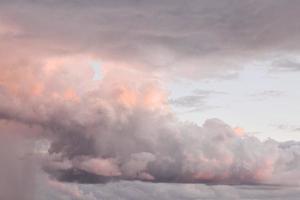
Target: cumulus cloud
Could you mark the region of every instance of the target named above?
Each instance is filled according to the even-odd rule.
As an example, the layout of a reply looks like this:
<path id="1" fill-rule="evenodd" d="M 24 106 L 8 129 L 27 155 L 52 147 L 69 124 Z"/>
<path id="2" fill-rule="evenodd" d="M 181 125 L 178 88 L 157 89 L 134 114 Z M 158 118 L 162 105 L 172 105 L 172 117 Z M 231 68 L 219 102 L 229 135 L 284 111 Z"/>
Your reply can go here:
<path id="1" fill-rule="evenodd" d="M 61 182 L 102 183 L 124 180 L 130 181 L 137 180 L 145 182 L 228 184 L 276 184 L 299 185 L 299 162 L 300 146 L 298 142 L 282 143 L 271 140 L 261 141 L 217 119 L 209 119 L 202 125 L 183 123 L 177 120 L 168 104 L 168 92 L 164 90 L 163 80 L 171 78 L 191 77 L 195 78 L 222 77 L 232 77 L 243 64 L 280 53 L 299 52 L 299 47 L 293 42 L 299 39 L 299 32 L 296 20 L 299 14 L 299 3 L 290 4 L 282 1 L 253 1 L 243 2 L 234 0 L 220 1 L 97 1 L 4 1 L 0 3 L 0 64 L 0 140 L 0 177 L 0 197 L 6 199 L 34 199 L 34 184 L 24 184 L 34 179 L 36 165 L 40 164 L 53 180 L 48 185 L 76 199 L 87 199 L 79 187 Z M 174 101 L 180 104 L 197 106 L 205 96 L 217 93 L 198 90 L 194 96 L 187 97 Z M 103 75 L 100 80 L 93 80 L 94 72 L 90 66 L 95 61 L 100 62 Z M 36 143 L 42 148 L 33 148 L 27 141 Z M 292 64 L 290 69 L 294 70 L 298 67 Z M 19 192 L 13 194 L 12 187 Z"/>
<path id="2" fill-rule="evenodd" d="M 83 75 L 78 77 L 82 84 L 76 84 L 76 76 L 73 82 L 71 77 L 67 87 L 65 81 L 59 82 L 61 74 L 66 70 L 72 74 L 72 69 L 66 65 L 52 75 L 54 79 L 58 78 L 57 87 L 53 86 L 49 89 L 47 83 L 41 82 L 45 87 L 38 96 L 30 91 L 18 93 L 10 91 L 9 86 L 3 86 L 0 100 L 4 103 L 0 106 L 1 119 L 36 127 L 40 128 L 35 135 L 39 138 L 44 138 L 49 141 L 48 156 L 44 163 L 45 170 L 58 180 L 87 183 L 105 182 L 115 180 L 137 180 L 153 182 L 231 184 L 261 184 L 265 183 L 276 184 L 280 183 L 291 184 L 298 184 L 299 168 L 298 156 L 299 152 L 299 143 L 287 145 L 283 149 L 280 143 L 270 140 L 263 142 L 254 137 L 246 135 L 217 119 L 207 120 L 202 126 L 179 122 L 170 110 L 165 99 L 165 93 L 156 81 L 141 81 L 133 85 L 130 77 L 115 81 L 106 76 L 96 87 L 92 84 L 86 85 L 92 77 Z M 71 88 L 73 92 L 70 97 L 63 88 Z M 91 73 L 84 67 L 79 67 L 83 73 Z M 62 165 L 51 164 L 52 160 L 53 155 L 53 161 Z M 64 165 L 65 161 L 69 165 Z"/>

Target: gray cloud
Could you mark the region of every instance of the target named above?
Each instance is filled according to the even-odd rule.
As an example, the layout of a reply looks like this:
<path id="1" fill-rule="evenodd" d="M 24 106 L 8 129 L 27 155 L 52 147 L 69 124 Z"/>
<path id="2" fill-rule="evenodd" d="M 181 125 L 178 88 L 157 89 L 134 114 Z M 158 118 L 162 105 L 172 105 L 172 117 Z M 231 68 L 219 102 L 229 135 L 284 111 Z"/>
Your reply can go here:
<path id="1" fill-rule="evenodd" d="M 86 195 L 85 199 L 94 199 L 88 196 L 88 194 L 92 195 L 96 199 L 103 199 L 112 200 L 117 199 L 126 200 L 151 199 L 168 200 L 179 199 L 184 200 L 197 199 L 202 200 L 206 199 L 217 200 L 221 199 L 236 200 L 246 200 L 250 199 L 265 200 L 281 199 L 294 200 L 298 199 L 300 191 L 298 187 L 267 186 L 231 186 L 221 185 L 213 186 L 198 184 L 162 184 L 164 183 L 157 184 L 138 182 L 132 182 L 122 181 L 101 185 L 87 185 L 79 186 L 81 193 Z M 75 186 L 67 184 L 65 187 L 72 188 Z M 67 200 L 67 197 L 63 198 Z"/>
<path id="2" fill-rule="evenodd" d="M 174 100 L 170 100 L 170 103 L 176 105 L 176 106 L 191 107 L 198 107 L 204 104 L 206 97 L 207 96 L 196 95 L 193 95 L 189 96 L 185 96 L 178 98 Z"/>
<path id="3" fill-rule="evenodd" d="M 300 128 L 295 128 L 294 131 L 299 132 L 300 132 Z"/>
<path id="4" fill-rule="evenodd" d="M 297 157 L 299 153 L 298 144 L 292 144 L 283 149 L 278 142 L 270 140 L 263 142 L 254 137 L 248 136 L 235 130 L 220 120 L 214 119 L 207 120 L 202 126 L 182 123 L 176 120 L 172 113 L 168 112 L 161 108 L 144 107 L 144 102 L 138 102 L 134 105 L 129 104 L 126 96 L 125 102 L 121 101 L 124 95 L 144 95 L 137 98 L 142 99 L 147 95 L 146 85 L 142 85 L 128 93 L 120 88 L 125 84 L 112 86 L 104 82 L 93 93 L 89 91 L 81 95 L 79 100 L 61 100 L 56 97 L 50 98 L 26 96 L 2 95 L 0 99 L 3 103 L 0 107 L 1 118 L 31 126 L 41 127 L 40 137 L 47 139 L 50 143 L 48 159 L 43 164 L 53 176 L 63 181 L 90 183 L 105 182 L 113 180 L 138 180 L 154 182 L 187 183 L 232 184 L 256 184 L 267 183 L 298 184 L 299 164 Z M 66 161 L 70 164 L 68 168 L 62 168 L 50 163 L 54 161 L 60 163 Z M 134 97 L 128 96 L 129 100 Z"/>
<path id="5" fill-rule="evenodd" d="M 211 90 L 207 90 L 198 89 L 194 90 L 194 92 L 195 94 L 208 96 L 211 95 L 224 95 L 228 94 L 228 93 L 220 91 Z"/>
<path id="6" fill-rule="evenodd" d="M 219 95 L 225 95 L 228 93 L 217 91 L 211 90 L 207 90 L 195 89 L 191 95 L 184 96 L 172 99 L 169 100 L 169 103 L 174 106 L 180 108 L 188 109 L 188 113 L 189 112 L 201 111 L 209 109 L 217 108 L 217 106 L 212 106 L 207 104 L 208 99 L 212 96 Z"/>
<path id="7" fill-rule="evenodd" d="M 264 1 L 252 1 L 244 2 L 233 0 L 221 1 L 189 1 L 188 3 L 180 1 L 130 1 L 87 1 L 83 2 L 75 1 L 44 1 L 40 2 L 22 1 L 1 1 L 1 14 L 3 21 L 7 24 L 11 24 L 12 28 L 5 30 L 1 40 L 5 45 L 8 41 L 10 46 L 21 48 L 17 51 L 24 53 L 23 46 L 30 49 L 35 49 L 37 55 L 50 54 L 90 53 L 106 61 L 117 61 L 121 63 L 126 63 L 130 66 L 139 66 L 151 72 L 159 70 L 160 71 L 194 77 L 207 77 L 215 75 L 224 76 L 234 73 L 245 63 L 265 57 L 279 54 L 284 55 L 292 52 L 296 53 L 300 50 L 296 42 L 299 38 L 299 27 L 295 19 L 298 18 L 300 6 L 296 0 L 287 2 L 270 0 Z"/>
<path id="8" fill-rule="evenodd" d="M 255 100 L 261 101 L 266 100 L 272 98 L 280 98 L 285 96 L 285 93 L 283 91 L 275 90 L 265 90 L 265 91 L 254 93 L 250 95 L 249 96 Z"/>
<path id="9" fill-rule="evenodd" d="M 272 66 L 271 71 L 278 72 L 296 72 L 300 71 L 300 62 L 296 60 L 286 59 L 282 59 L 284 60 L 279 60 L 273 63 Z"/>
<path id="10" fill-rule="evenodd" d="M 119 198 L 134 199 L 132 189 L 139 192 L 139 199 L 156 198 L 153 188 L 157 189 L 161 199 L 219 198 L 228 194 L 228 199 L 251 198 L 270 199 L 282 195 L 294 200 L 299 193 L 298 189 L 277 190 L 275 194 L 255 191 L 258 195 L 231 188 L 229 184 L 272 184 L 299 185 L 299 143 L 293 142 L 284 144 L 271 140 L 262 142 L 256 138 L 239 133 L 221 120 L 213 119 L 207 120 L 202 126 L 182 123 L 169 111 L 165 101 L 160 99 L 165 93 L 158 88 L 157 77 L 173 76 L 201 78 L 216 77 L 232 77 L 245 63 L 281 54 L 298 53 L 299 27 L 297 23 L 300 7 L 299 2 L 276 1 L 272 0 L 243 2 L 235 0 L 219 1 L 100 1 L 4 1 L 0 3 L 0 63 L 0 117 L 1 121 L 0 142 L 0 199 L 34 199 L 35 184 L 28 184 L 28 180 L 35 180 L 36 168 L 41 164 L 48 173 L 59 181 L 44 185 L 43 194 L 50 188 L 62 195 L 50 194 L 39 199 L 93 199 L 97 198 L 114 199 Z M 156 188 L 162 184 L 139 183 L 132 180 L 152 182 L 226 184 L 225 186 L 213 186 L 208 193 L 200 194 L 192 188 L 181 194 L 176 185 L 163 185 L 171 194 L 164 193 Z M 113 63 L 135 74 L 129 76 L 122 71 L 112 70 L 96 83 L 92 81 L 93 73 L 87 63 L 97 58 L 106 63 Z M 205 98 L 215 92 L 198 91 L 194 95 L 176 100 L 177 104 L 199 106 Z M 62 183 L 58 180 L 68 182 L 95 183 L 110 182 L 101 186 L 102 191 L 94 195 L 84 192 L 76 185 Z M 25 144 L 29 140 L 45 140 L 50 144 L 46 152 L 36 152 Z M 113 183 L 122 187 L 125 182 L 109 183 L 115 180 L 131 180 L 128 190 L 124 187 L 111 188 Z M 31 162 L 31 156 L 20 156 L 20 152 L 32 153 L 39 163 Z M 289 70 L 298 70 L 297 64 L 288 63 Z M 5 136 L 6 130 L 13 132 L 17 138 Z"/>
<path id="11" fill-rule="evenodd" d="M 299 132 L 300 130 L 299 126 L 295 125 L 280 124 L 278 125 L 275 126 L 275 127 L 280 130 L 285 131 L 295 132 Z"/>
<path id="12" fill-rule="evenodd" d="M 1 130 L 0 134 L 0 198 L 3 199 L 17 200 L 21 199 L 28 200 L 35 200 L 34 194 L 36 190 L 35 184 L 35 178 L 36 172 L 34 158 L 29 157 L 29 153 L 32 151 L 29 145 L 32 145 L 32 142 L 26 141 L 25 142 L 11 130 L 7 129 L 7 127 L 3 121 L 0 121 Z"/>

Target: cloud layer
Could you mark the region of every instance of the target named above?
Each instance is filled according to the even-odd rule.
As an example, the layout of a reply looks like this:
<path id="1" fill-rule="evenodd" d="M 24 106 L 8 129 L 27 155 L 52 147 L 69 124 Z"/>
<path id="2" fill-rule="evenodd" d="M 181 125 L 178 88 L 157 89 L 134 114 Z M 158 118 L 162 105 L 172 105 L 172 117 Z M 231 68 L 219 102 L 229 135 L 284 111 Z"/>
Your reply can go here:
<path id="1" fill-rule="evenodd" d="M 115 0 L 111 1 L 48 1 L 36 2 L 16 0 L 12 1 L 1 1 L 1 19 L 0 26 L 1 54 L 9 58 L 14 51 L 14 60 L 21 62 L 22 57 L 27 59 L 31 56 L 35 59 L 53 54 L 57 55 L 82 53 L 95 56 L 106 62 L 115 62 L 131 68 L 145 69 L 149 72 L 160 72 L 190 77 L 209 77 L 217 75 L 223 77 L 229 77 L 237 71 L 241 66 L 266 57 L 274 58 L 297 54 L 299 47 L 296 42 L 299 38 L 299 28 L 297 20 L 299 14 L 300 4 L 295 1 L 291 3 L 281 1 L 268 0 L 263 2 L 255 0 L 244 2 L 235 0 L 217 1 L 191 1 L 187 2 L 166 0 L 162 1 L 121 1 Z"/>

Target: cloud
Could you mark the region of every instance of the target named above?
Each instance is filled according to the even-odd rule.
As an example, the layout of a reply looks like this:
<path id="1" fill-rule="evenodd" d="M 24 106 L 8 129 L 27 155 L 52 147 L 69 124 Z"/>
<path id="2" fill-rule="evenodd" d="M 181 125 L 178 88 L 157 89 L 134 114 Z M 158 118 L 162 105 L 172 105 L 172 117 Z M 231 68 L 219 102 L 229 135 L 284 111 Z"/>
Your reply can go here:
<path id="1" fill-rule="evenodd" d="M 300 70 L 300 64 L 298 60 L 296 59 L 282 59 L 273 63 L 272 66 L 271 71 L 278 72 L 299 72 Z"/>
<path id="2" fill-rule="evenodd" d="M 30 155 L 32 151 L 31 147 L 32 143 L 29 139 L 25 140 L 21 138 L 13 132 L 17 129 L 15 127 L 14 130 L 10 130 L 11 127 L 4 125 L 8 122 L 3 122 L 1 119 L 0 124 L 1 127 L 0 138 L 0 198 L 3 199 L 17 200 L 21 199 L 28 200 L 34 200 L 35 186 L 35 179 L 36 171 L 35 160 Z M 25 129 L 18 129 L 22 131 Z"/>
<path id="3" fill-rule="evenodd" d="M 207 90 L 197 89 L 193 91 L 195 92 L 193 93 L 200 95 L 208 95 L 206 96 L 213 95 L 224 95 L 228 94 L 228 93 L 220 91 L 211 90 Z"/>
<path id="4" fill-rule="evenodd" d="M 175 108 L 178 108 L 189 109 L 188 112 L 203 111 L 203 110 L 216 108 L 216 106 L 207 105 L 209 104 L 207 102 L 210 97 L 214 95 L 224 95 L 228 93 L 217 91 L 211 90 L 207 90 L 195 89 L 192 94 L 171 99 L 168 101 L 170 105 L 175 106 Z"/>
<path id="5" fill-rule="evenodd" d="M 254 93 L 250 95 L 249 96 L 254 99 L 260 101 L 272 98 L 277 98 L 284 97 L 286 95 L 283 91 L 275 90 L 265 90 L 265 91 Z"/>
<path id="6" fill-rule="evenodd" d="M 300 128 L 295 128 L 294 131 L 299 132 L 300 132 Z"/>
<path id="7" fill-rule="evenodd" d="M 174 100 L 170 100 L 170 103 L 176 105 L 176 106 L 191 107 L 198 107 L 204 104 L 204 99 L 206 99 L 206 97 L 205 96 L 197 95 L 192 95 L 188 96 L 185 96 L 178 98 Z"/>
<path id="8" fill-rule="evenodd" d="M 122 182 L 116 182 L 100 185 L 89 185 L 79 186 L 81 190 L 87 193 L 91 192 L 96 199 L 106 199 L 110 200 L 119 199 L 125 200 L 152 199 L 166 200 L 179 199 L 185 200 L 192 199 L 210 199 L 214 200 L 223 199 L 230 200 L 234 199 L 239 200 L 255 199 L 260 200 L 272 200 L 277 198 L 291 200 L 297 200 L 299 195 L 299 187 L 293 187 L 271 186 L 265 185 L 239 186 L 217 185 L 189 184 L 166 184 L 162 183 L 158 184 L 137 182 L 120 181 Z"/>
<path id="9" fill-rule="evenodd" d="M 0 58 L 0 118 L 1 122 L 0 141 L 0 176 L 6 179 L 0 179 L 0 197 L 6 199 L 34 199 L 35 184 L 28 184 L 28 180 L 35 180 L 36 168 L 41 166 L 53 178 L 57 178 L 50 183 L 54 189 L 78 199 L 86 197 L 78 187 L 68 186 L 61 182 L 98 183 L 109 183 L 100 187 L 110 187 L 110 182 L 121 181 L 115 184 L 123 184 L 122 180 L 133 181 L 129 184 L 146 184 L 133 182 L 138 181 L 157 183 L 178 183 L 235 184 L 272 184 L 299 185 L 299 146 L 297 142 L 283 144 L 272 140 L 261 141 L 254 137 L 237 133 L 236 129 L 217 119 L 209 119 L 202 125 L 189 124 L 178 121 L 170 109 L 163 83 L 171 78 L 190 77 L 194 78 L 233 77 L 244 64 L 279 54 L 297 53 L 300 49 L 295 43 L 299 38 L 297 21 L 300 5 L 297 1 L 292 4 L 281 1 L 257 1 L 243 2 L 234 0 L 220 1 L 147 1 L 37 1 L 6 1 L 0 2 Z M 198 107 L 208 95 L 216 94 L 218 92 L 198 90 L 194 95 L 172 100 L 179 105 Z M 102 78 L 94 81 L 95 73 L 89 63 L 101 62 Z M 133 195 L 122 190 L 120 192 L 102 195 L 112 199 L 123 194 L 128 200 Z M 27 141 L 40 144 L 44 141 L 48 144 L 37 150 L 33 145 L 27 145 Z M 289 63 L 290 70 L 296 70 L 296 65 Z M 181 197 L 180 192 L 175 192 L 174 197 Z M 142 185 L 140 195 L 145 196 L 143 189 Z M 161 194 L 166 199 L 170 198 L 165 194 Z"/>
<path id="10" fill-rule="evenodd" d="M 201 126 L 183 123 L 177 120 L 170 110 L 164 95 L 164 91 L 155 80 L 146 80 L 133 84 L 131 76 L 115 81 L 114 76 L 103 77 L 96 87 L 88 81 L 94 78 L 83 64 L 76 69 L 83 73 L 80 77 L 73 77 L 69 64 L 64 62 L 59 69 L 54 71 L 48 78 L 58 85 L 47 84 L 47 80 L 40 80 L 45 87 L 40 95 L 35 95 L 31 91 L 21 92 L 10 92 L 10 87 L 4 85 L 0 97 L 1 102 L 0 109 L 0 119 L 22 124 L 26 127 L 38 127 L 36 137 L 45 139 L 49 141 L 48 157 L 43 164 L 46 171 L 59 180 L 63 181 L 89 183 L 101 183 L 116 180 L 139 180 L 149 182 L 191 183 L 230 184 L 260 184 L 265 183 L 276 184 L 280 183 L 289 184 L 299 184 L 297 177 L 299 177 L 297 156 L 299 153 L 298 144 L 292 144 L 283 149 L 278 142 L 270 140 L 263 142 L 254 137 L 238 134 L 235 129 L 218 119 L 209 119 Z M 76 98 L 71 98 L 65 95 L 65 88 L 71 88 Z M 71 73 L 69 78 L 60 80 L 65 71 Z M 50 73 L 41 69 L 45 74 Z M 30 79 L 29 84 L 35 80 Z"/>
<path id="11" fill-rule="evenodd" d="M 290 19 L 297 19 L 299 14 L 299 2 L 288 3 L 280 1 L 258 1 L 242 2 L 234 0 L 218 1 L 190 1 L 184 4 L 180 1 L 139 1 L 129 0 L 125 2 L 121 1 L 89 1 L 85 2 L 73 1 L 45 1 L 41 2 L 21 1 L 1 1 L 1 16 L 5 34 L 1 36 L 2 47 L 1 55 L 9 54 L 4 49 L 14 49 L 17 55 L 21 54 L 28 58 L 31 53 L 36 59 L 47 55 L 76 54 L 81 53 L 90 54 L 101 59 L 106 62 L 113 62 L 124 65 L 129 68 L 142 69 L 152 73 L 158 72 L 169 75 L 205 78 L 215 76 L 225 77 L 233 74 L 244 65 L 263 58 L 299 52 L 299 48 L 295 43 L 299 38 L 297 22 Z M 16 30 L 11 33 L 11 29 Z"/>
<path id="12" fill-rule="evenodd" d="M 299 132 L 300 130 L 299 126 L 295 125 L 280 124 L 278 125 L 275 126 L 275 127 L 280 130 L 284 131 Z"/>
<path id="13" fill-rule="evenodd" d="M 87 192 L 81 189 L 79 185 L 69 184 L 64 183 L 49 179 L 46 180 L 48 181 L 47 183 L 49 188 L 50 188 L 56 193 L 55 198 L 58 199 L 62 199 L 81 200 L 95 200 L 97 199 L 92 192 Z M 49 200 L 51 198 L 50 196 Z"/>

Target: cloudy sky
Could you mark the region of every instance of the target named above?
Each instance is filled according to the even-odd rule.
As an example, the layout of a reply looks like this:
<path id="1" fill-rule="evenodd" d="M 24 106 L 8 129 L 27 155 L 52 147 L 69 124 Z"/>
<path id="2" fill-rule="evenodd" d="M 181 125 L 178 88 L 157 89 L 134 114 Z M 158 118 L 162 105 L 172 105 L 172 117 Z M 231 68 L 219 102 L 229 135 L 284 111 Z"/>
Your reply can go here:
<path id="1" fill-rule="evenodd" d="M 295 200 L 300 198 L 300 45 L 300 1 L 294 0 L 222 0 L 42 0 L 0 0 L 0 199 L 9 200 L 110 200 L 153 199 L 157 200 L 226 199 L 280 199 Z"/>

